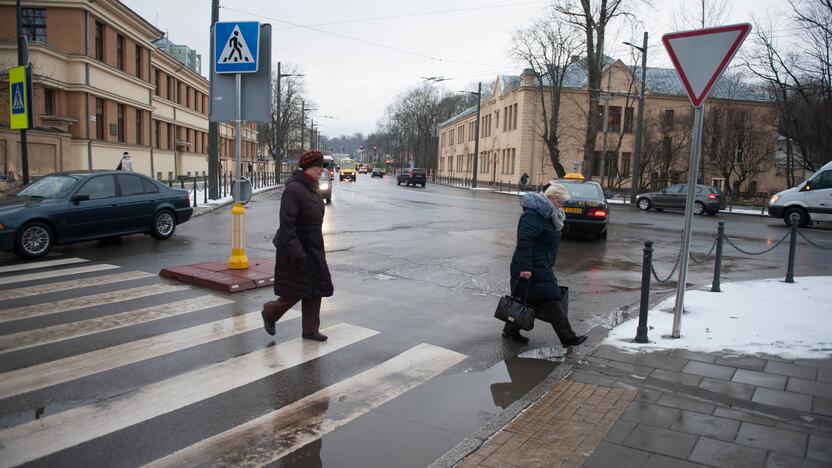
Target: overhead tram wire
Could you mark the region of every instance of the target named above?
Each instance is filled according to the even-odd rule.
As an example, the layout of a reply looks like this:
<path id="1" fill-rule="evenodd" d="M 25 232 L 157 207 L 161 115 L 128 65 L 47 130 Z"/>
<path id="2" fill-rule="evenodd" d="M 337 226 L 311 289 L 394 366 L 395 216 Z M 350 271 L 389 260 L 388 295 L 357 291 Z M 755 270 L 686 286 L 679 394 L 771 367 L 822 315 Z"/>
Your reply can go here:
<path id="1" fill-rule="evenodd" d="M 319 59 L 322 60 L 332 61 L 365 69 L 372 69 L 391 74 L 413 78 L 418 78 L 418 74 L 410 74 L 365 64 L 361 64 L 337 58 L 323 56 L 299 51 L 276 47 L 274 49 L 288 53 L 292 53 Z"/>
<path id="2" fill-rule="evenodd" d="M 448 59 L 429 55 L 419 52 L 414 51 L 391 46 L 388 45 L 346 35 L 310 26 L 307 26 L 281 19 L 241 10 L 228 7 L 220 7 L 226 10 L 272 21 L 288 24 L 300 28 L 306 29 L 320 33 L 329 35 L 394 51 L 405 54 L 422 57 L 428 59 L 451 63 L 456 63 L 468 65 L 487 66 L 498 66 L 494 64 L 487 64 Z"/>

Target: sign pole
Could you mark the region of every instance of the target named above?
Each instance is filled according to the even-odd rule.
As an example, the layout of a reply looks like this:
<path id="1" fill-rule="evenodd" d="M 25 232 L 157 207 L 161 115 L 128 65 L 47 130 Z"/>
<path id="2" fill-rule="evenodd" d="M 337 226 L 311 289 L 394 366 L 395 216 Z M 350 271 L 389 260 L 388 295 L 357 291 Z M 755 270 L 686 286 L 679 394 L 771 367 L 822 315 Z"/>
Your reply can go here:
<path id="1" fill-rule="evenodd" d="M 21 160 L 22 182 L 26 186 L 29 182 L 28 151 L 27 129 L 33 126 L 32 124 L 34 111 L 29 104 L 35 101 L 31 98 L 33 90 L 31 69 L 28 65 L 28 37 L 24 35 L 22 25 L 22 15 L 21 0 L 16 0 L 16 14 L 18 45 L 18 66 L 26 66 L 25 97 L 25 103 L 28 122 L 26 126 L 20 129 L 21 149 Z"/>
<path id="2" fill-rule="evenodd" d="M 680 338 L 681 321 L 684 305 L 684 297 L 686 289 L 686 279 L 688 271 L 694 206 L 697 186 L 699 162 L 701 155 L 701 146 L 704 117 L 704 105 L 694 107 L 694 121 L 688 182 L 683 237 L 681 255 L 672 329 L 672 338 Z"/>
<path id="3" fill-rule="evenodd" d="M 249 268 L 249 262 L 245 252 L 245 233 L 244 229 L 245 223 L 245 210 L 242 204 L 241 195 L 242 181 L 241 140 L 241 95 L 242 75 L 236 72 L 235 77 L 236 96 L 235 141 L 235 151 L 236 155 L 235 166 L 235 182 L 233 185 L 232 195 L 234 200 L 234 205 L 232 209 L 232 252 L 227 262 L 228 268 L 236 270 L 245 269 Z"/>

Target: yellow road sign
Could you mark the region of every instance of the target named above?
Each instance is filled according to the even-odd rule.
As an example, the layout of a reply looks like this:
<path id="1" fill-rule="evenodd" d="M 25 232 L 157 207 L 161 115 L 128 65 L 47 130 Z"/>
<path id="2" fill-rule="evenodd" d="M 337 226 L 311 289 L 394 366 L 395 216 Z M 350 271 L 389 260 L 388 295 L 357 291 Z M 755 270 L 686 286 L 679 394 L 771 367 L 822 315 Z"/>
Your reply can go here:
<path id="1" fill-rule="evenodd" d="M 10 97 L 10 128 L 15 129 L 27 129 L 32 127 L 31 117 L 32 113 L 31 104 L 30 88 L 27 77 L 28 79 L 27 66 L 19 66 L 9 69 Z"/>

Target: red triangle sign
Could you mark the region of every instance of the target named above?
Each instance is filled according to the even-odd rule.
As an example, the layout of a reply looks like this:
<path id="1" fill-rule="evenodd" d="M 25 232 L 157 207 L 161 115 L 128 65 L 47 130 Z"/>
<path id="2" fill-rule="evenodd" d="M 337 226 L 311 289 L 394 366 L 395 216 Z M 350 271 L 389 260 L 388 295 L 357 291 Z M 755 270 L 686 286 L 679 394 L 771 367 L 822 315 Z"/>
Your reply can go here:
<path id="1" fill-rule="evenodd" d="M 751 25 L 745 23 L 734 25 L 672 33 L 663 36 L 662 41 L 694 107 L 700 107 L 707 97 L 713 86 L 722 74 L 751 30 Z"/>

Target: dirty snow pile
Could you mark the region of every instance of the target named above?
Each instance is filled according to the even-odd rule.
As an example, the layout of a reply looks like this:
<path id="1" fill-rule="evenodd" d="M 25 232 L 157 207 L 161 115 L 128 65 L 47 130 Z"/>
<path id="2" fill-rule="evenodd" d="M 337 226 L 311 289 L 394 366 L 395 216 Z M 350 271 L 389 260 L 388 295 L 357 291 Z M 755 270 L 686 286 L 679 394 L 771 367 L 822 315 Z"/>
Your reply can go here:
<path id="1" fill-rule="evenodd" d="M 742 354 L 769 354 L 791 359 L 800 358 L 829 358 L 832 354 L 832 277 L 806 277 L 797 279 L 791 284 L 775 279 L 722 284 L 722 293 L 714 293 L 707 290 L 688 290 L 685 296 L 685 310 L 681 323 L 681 339 L 670 338 L 672 327 L 675 297 L 670 297 L 648 313 L 648 344 L 633 343 L 638 322 L 637 317 L 620 324 L 611 331 L 604 344 L 628 350 L 678 348 L 703 352 L 730 351 Z"/>

